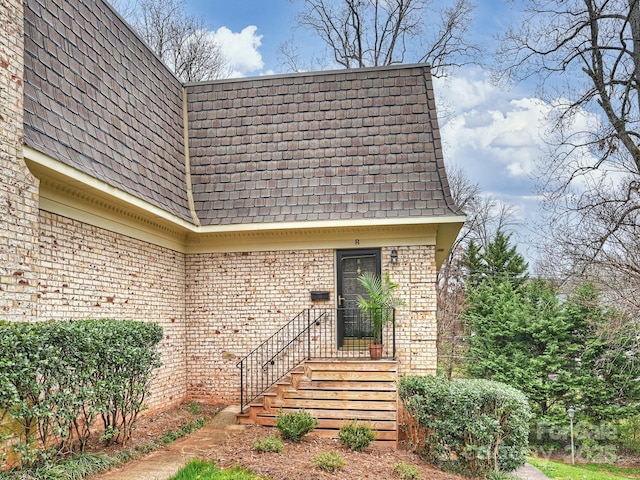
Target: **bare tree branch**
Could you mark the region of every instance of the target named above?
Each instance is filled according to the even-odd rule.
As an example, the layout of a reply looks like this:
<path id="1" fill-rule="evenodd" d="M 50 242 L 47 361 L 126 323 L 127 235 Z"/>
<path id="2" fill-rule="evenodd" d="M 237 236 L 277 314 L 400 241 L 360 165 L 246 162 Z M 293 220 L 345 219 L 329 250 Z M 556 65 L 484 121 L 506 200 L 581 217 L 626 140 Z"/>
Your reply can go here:
<path id="1" fill-rule="evenodd" d="M 502 75 L 519 80 L 537 77 L 541 95 L 554 105 L 555 121 L 547 136 L 549 151 L 539 164 L 541 194 L 545 195 L 546 224 L 540 226 L 541 240 L 540 270 L 547 275 L 556 275 L 563 279 L 592 278 L 604 289 L 603 295 L 618 307 L 623 306 L 632 318 L 638 318 L 640 302 L 634 301 L 640 289 L 640 259 L 639 254 L 640 196 L 638 191 L 640 179 L 640 0 L 526 0 L 527 10 L 519 25 L 505 32 L 497 59 L 501 60 Z"/>
<path id="2" fill-rule="evenodd" d="M 191 82 L 224 78 L 230 73 L 220 45 L 215 42 L 211 32 L 206 29 L 203 19 L 186 14 L 184 0 L 137 0 L 133 2 L 118 1 L 113 5 L 120 10 L 124 18 L 130 21 L 140 36 L 149 46 L 182 81 Z"/>
<path id="3" fill-rule="evenodd" d="M 335 62 L 345 68 L 389 65 L 408 61 L 429 63 L 435 76 L 444 75 L 449 68 L 474 62 L 481 49 L 467 40 L 467 32 L 472 20 L 474 7 L 470 0 L 456 0 L 452 6 L 442 9 L 435 15 L 429 15 L 432 6 L 430 0 L 302 0 L 304 6 L 297 19 L 298 25 L 307 29 L 319 37 L 327 47 Z M 437 18 L 438 22 L 431 22 L 427 19 Z"/>
<path id="4" fill-rule="evenodd" d="M 464 355 L 466 344 L 466 325 L 460 318 L 466 307 L 465 279 L 467 275 L 461 263 L 463 253 L 470 240 L 473 240 L 484 248 L 494 239 L 498 231 L 507 231 L 517 226 L 513 207 L 506 205 L 483 193 L 478 184 L 471 181 L 461 169 L 453 168 L 448 171 L 448 179 L 454 201 L 466 213 L 467 221 L 453 245 L 448 256 L 438 272 L 437 285 L 437 300 L 438 334 L 437 346 L 439 367 L 446 376 L 451 377 L 456 366 Z"/>

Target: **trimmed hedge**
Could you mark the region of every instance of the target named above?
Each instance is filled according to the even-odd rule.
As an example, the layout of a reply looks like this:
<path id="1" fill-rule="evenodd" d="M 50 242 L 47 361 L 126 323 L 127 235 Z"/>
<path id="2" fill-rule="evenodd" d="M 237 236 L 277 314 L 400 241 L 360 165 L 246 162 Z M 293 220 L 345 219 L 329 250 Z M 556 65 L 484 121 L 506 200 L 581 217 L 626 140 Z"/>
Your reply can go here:
<path id="1" fill-rule="evenodd" d="M 420 438 L 413 437 L 415 449 L 429 461 L 445 469 L 472 476 L 482 476 L 492 471 L 512 471 L 524 463 L 528 447 L 528 425 L 531 415 L 528 401 L 522 392 L 502 383 L 484 380 L 449 380 L 439 377 L 406 376 L 400 380 L 399 395 L 406 411 L 410 414 Z"/>
<path id="2" fill-rule="evenodd" d="M 159 342 L 162 338 L 162 328 L 156 324 L 131 321 L 109 320 L 81 320 L 77 321 L 58 321 L 32 324 L 0 322 L 0 411 L 6 411 L 20 427 L 12 443 L 23 464 L 28 465 L 45 460 L 64 451 L 84 449 L 91 429 L 99 418 L 102 422 L 103 439 L 125 443 L 148 394 L 153 370 L 160 366 Z"/>

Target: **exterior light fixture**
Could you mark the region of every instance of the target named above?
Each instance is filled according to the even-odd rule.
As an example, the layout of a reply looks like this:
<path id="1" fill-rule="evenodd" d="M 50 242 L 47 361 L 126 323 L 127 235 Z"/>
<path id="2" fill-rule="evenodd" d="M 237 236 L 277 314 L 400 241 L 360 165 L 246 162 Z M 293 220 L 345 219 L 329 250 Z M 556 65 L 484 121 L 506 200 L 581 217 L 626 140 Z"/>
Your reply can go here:
<path id="1" fill-rule="evenodd" d="M 398 254 L 397 249 L 393 248 L 390 255 L 390 261 L 392 264 L 396 264 L 398 261 Z"/>
<path id="2" fill-rule="evenodd" d="M 572 407 L 567 408 L 567 413 L 569 417 L 570 421 L 570 433 L 571 449 L 571 453 L 572 465 L 575 465 L 575 457 L 574 440 L 573 421 L 576 410 Z"/>

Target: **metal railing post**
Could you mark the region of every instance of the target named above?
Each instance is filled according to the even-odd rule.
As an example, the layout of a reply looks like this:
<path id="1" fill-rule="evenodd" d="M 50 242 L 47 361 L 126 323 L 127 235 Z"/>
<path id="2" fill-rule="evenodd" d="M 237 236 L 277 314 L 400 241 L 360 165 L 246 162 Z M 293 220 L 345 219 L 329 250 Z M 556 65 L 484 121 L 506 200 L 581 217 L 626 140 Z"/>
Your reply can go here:
<path id="1" fill-rule="evenodd" d="M 240 384 L 241 382 L 240 391 L 240 413 L 244 415 L 244 403 L 243 392 L 244 388 L 243 377 L 244 377 L 243 373 L 243 369 L 244 365 L 242 360 L 240 363 Z"/>
<path id="2" fill-rule="evenodd" d="M 307 360 L 311 360 L 311 309 L 307 309 Z"/>
<path id="3" fill-rule="evenodd" d="M 392 342 L 392 346 L 393 344 L 392 351 L 392 359 L 396 360 L 395 359 L 396 355 L 396 319 L 395 314 L 396 312 L 394 308 L 392 311 L 392 337 L 393 335 Z"/>

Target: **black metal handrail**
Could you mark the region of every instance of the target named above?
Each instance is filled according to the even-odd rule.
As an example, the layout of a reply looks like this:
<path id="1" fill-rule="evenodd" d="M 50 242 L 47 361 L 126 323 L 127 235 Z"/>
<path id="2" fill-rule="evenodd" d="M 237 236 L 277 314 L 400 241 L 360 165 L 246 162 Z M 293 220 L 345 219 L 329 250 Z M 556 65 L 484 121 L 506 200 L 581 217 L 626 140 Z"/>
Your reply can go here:
<path id="1" fill-rule="evenodd" d="M 375 342 L 371 319 L 358 309 L 305 309 L 240 361 L 237 365 L 240 370 L 240 397 L 241 411 L 254 400 L 305 360 L 324 358 L 369 358 L 369 345 Z M 383 329 L 381 341 L 383 348 L 382 358 L 395 358 L 396 351 L 395 338 L 395 312 L 391 308 L 387 314 L 391 320 Z"/>

